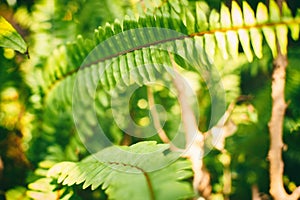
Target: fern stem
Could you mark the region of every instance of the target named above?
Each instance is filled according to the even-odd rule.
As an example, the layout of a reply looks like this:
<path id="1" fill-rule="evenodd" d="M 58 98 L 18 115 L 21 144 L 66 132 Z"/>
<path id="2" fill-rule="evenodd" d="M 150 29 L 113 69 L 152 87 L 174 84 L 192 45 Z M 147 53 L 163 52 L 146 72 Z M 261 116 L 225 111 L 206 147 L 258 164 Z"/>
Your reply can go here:
<path id="1" fill-rule="evenodd" d="M 143 173 L 144 177 L 145 175 L 146 180 L 150 195 L 150 199 L 153 200 L 155 200 L 155 197 L 153 187 L 149 176 L 146 172 L 141 169 Z"/>
<path id="2" fill-rule="evenodd" d="M 114 162 L 109 162 L 109 164 L 119 165 L 128 166 L 136 169 L 142 172 L 146 180 L 147 186 L 149 190 L 150 198 L 151 200 L 155 200 L 155 195 L 152 183 L 150 178 L 147 172 L 141 168 L 137 166 L 132 165 L 124 163 Z"/>

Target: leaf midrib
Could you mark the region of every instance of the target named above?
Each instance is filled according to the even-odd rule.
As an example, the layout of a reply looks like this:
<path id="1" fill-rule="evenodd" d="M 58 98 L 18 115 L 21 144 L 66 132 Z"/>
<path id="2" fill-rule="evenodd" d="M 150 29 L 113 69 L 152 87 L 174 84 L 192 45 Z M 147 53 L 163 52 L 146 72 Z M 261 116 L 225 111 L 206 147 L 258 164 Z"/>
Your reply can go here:
<path id="1" fill-rule="evenodd" d="M 151 200 L 155 200 L 155 195 L 152 183 L 150 177 L 146 171 L 141 168 L 140 167 L 129 164 L 116 162 L 108 162 L 108 164 L 115 165 L 119 165 L 131 167 L 136 169 L 142 172 L 142 173 L 146 180 L 148 191 L 149 189 L 150 198 Z"/>

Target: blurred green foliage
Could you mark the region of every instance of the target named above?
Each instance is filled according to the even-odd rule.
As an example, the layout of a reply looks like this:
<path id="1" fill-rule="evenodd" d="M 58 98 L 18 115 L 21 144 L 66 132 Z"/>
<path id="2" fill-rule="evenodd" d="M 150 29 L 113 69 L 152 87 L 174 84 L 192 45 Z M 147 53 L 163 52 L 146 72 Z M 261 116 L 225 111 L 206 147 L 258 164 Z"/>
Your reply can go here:
<path id="1" fill-rule="evenodd" d="M 41 1 L 16 1 L 0 1 L 1 15 L 11 16 L 10 20 L 22 28 L 22 34 L 29 45 L 30 60 L 8 48 L 0 48 L 0 199 L 82 199 L 108 199 L 107 194 L 100 188 L 93 191 L 89 189 L 83 190 L 81 186 L 74 185 L 69 187 L 55 182 L 50 178 L 46 178 L 48 169 L 60 162 L 65 161 L 77 162 L 89 155 L 79 139 L 74 126 L 72 116 L 62 114 L 56 115 L 45 110 L 43 99 L 45 94 L 41 86 L 43 81 L 42 73 L 46 64 L 48 57 L 52 56 L 57 47 L 76 40 L 78 33 L 85 38 L 92 37 L 95 29 L 117 19 L 122 20 L 125 15 L 138 15 L 146 10 L 154 12 L 153 7 L 164 6 L 164 1 L 133 1 L 104 0 L 100 1 L 87 0 Z M 245 101 L 237 102 L 236 109 L 232 112 L 238 125 L 238 130 L 231 136 L 226 138 L 225 147 L 226 152 L 214 149 L 204 158 L 205 165 L 210 174 L 213 195 L 214 199 L 251 199 L 251 187 L 256 184 L 261 192 L 267 195 L 269 188 L 269 177 L 267 156 L 269 145 L 269 137 L 267 124 L 270 118 L 271 104 L 270 90 L 272 67 L 272 53 L 264 41 L 262 59 L 255 58 L 250 64 L 239 45 L 240 55 L 235 59 L 230 58 L 224 62 L 220 52 L 216 52 L 215 64 L 219 71 L 225 88 L 227 105 L 234 101 L 241 95 L 249 95 Z M 286 114 L 284 126 L 284 140 L 286 147 L 283 153 L 285 165 L 285 187 L 291 192 L 300 182 L 300 178 L 298 174 L 300 163 L 299 153 L 300 129 L 300 55 L 299 42 L 290 42 L 288 50 L 289 65 L 287 71 L 286 99 L 289 104 Z M 168 120 L 164 126 L 168 136 L 172 138 L 180 120 L 177 101 L 167 88 L 158 88 L 154 90 L 155 102 L 164 106 L 168 113 Z M 207 132 L 211 114 L 209 93 L 204 82 L 198 74 L 185 69 L 182 73 L 186 73 L 187 77 L 196 79 L 197 95 L 200 105 L 200 116 L 199 129 Z M 100 122 L 104 129 L 110 133 L 109 138 L 117 144 L 133 144 L 139 142 L 140 138 L 130 137 L 125 137 L 112 121 L 110 107 L 103 104 L 99 113 L 107 117 Z M 131 100 L 130 114 L 137 123 L 147 123 L 148 107 L 143 105 L 143 100 L 147 99 L 147 87 L 142 87 L 135 93 Z M 224 172 L 229 169 L 231 179 L 231 189 L 229 193 L 224 192 Z M 219 9 L 222 2 L 231 7 L 231 1 L 204 1 L 212 8 Z M 295 1 L 287 1 L 293 12 L 300 7 L 299 2 Z M 252 8 L 256 8 L 257 4 L 262 1 L 257 0 L 249 2 Z M 161 142 L 157 135 L 148 139 Z M 101 97 L 107 96 L 105 92 L 99 91 Z M 191 9 L 195 9 L 193 0 L 190 5 Z"/>

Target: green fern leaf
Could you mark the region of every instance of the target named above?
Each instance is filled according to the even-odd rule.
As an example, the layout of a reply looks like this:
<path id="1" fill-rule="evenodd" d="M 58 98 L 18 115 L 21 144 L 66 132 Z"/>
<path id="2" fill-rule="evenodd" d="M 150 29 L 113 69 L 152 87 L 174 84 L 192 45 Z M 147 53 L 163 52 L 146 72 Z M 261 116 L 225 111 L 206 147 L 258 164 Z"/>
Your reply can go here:
<path id="1" fill-rule="evenodd" d="M 270 0 L 269 5 L 270 18 L 270 22 L 275 22 L 273 23 L 279 22 L 281 17 L 279 16 L 281 16 L 280 11 L 278 5 L 275 1 L 276 0 Z"/>
<path id="2" fill-rule="evenodd" d="M 204 48 L 205 46 L 205 51 L 207 56 L 208 56 L 209 63 L 213 63 L 214 59 L 215 51 L 215 39 L 213 35 L 204 35 L 205 44 Z"/>
<path id="3" fill-rule="evenodd" d="M 299 39 L 299 28 L 300 24 L 298 22 L 298 28 L 294 28 L 292 32 L 292 35 L 294 35 L 293 39 L 294 38 Z M 296 20 L 300 20 L 300 9 L 298 9 L 296 15 Z"/>
<path id="4" fill-rule="evenodd" d="M 262 58 L 262 40 L 263 42 L 261 31 L 258 30 L 260 29 L 254 28 L 250 28 L 250 40 L 255 54 L 258 58 Z M 255 27 L 256 23 L 256 18 L 255 20 L 254 12 L 248 3 L 244 1 L 243 4 L 244 22 L 246 26 L 250 26 Z"/>
<path id="5" fill-rule="evenodd" d="M 239 41 L 237 33 L 234 31 L 227 31 L 226 34 L 228 43 L 229 51 L 230 55 L 235 59 L 238 57 L 238 53 Z"/>
<path id="6" fill-rule="evenodd" d="M 203 4 L 203 2 L 196 2 L 196 17 L 197 25 L 196 23 L 197 27 L 196 25 L 198 31 L 200 32 L 205 31 L 208 29 L 208 21 L 205 13 L 202 8 Z"/>
<path id="7" fill-rule="evenodd" d="M 13 27 L 4 17 L 0 16 L 0 46 L 10 48 L 20 52 L 21 53 L 26 53 L 27 51 L 27 46 L 25 42 L 21 36 L 19 34 Z"/>
<path id="8" fill-rule="evenodd" d="M 288 40 L 288 27 L 284 25 L 281 25 L 276 27 L 276 34 L 277 40 L 279 44 L 280 50 L 283 55 L 286 55 L 287 54 Z"/>
<path id="9" fill-rule="evenodd" d="M 221 32 L 216 32 L 215 35 L 218 47 L 220 50 L 224 59 L 228 59 L 229 55 L 228 57 L 227 44 L 226 37 L 225 33 Z M 221 5 L 220 16 L 220 24 L 221 28 L 229 28 L 231 27 L 231 23 L 230 14 L 229 8 L 222 3 Z"/>
<path id="10" fill-rule="evenodd" d="M 282 12 L 283 20 L 287 22 L 288 22 L 293 19 L 292 13 L 288 6 L 286 2 L 283 2 L 282 7 Z M 291 32 L 291 36 L 293 39 L 294 40 L 298 40 L 299 36 L 299 32 L 300 32 L 299 28 L 299 24 L 295 23 L 289 23 L 289 25 L 288 26 Z"/>
<path id="11" fill-rule="evenodd" d="M 274 30 L 272 29 L 274 28 L 268 27 L 267 26 L 262 28 L 263 33 L 267 42 L 267 43 L 271 49 L 273 57 L 276 57 L 277 55 L 276 39 Z M 257 20 L 258 24 L 263 24 L 269 22 L 269 16 L 267 7 L 262 3 L 261 2 L 258 4 L 257 11 Z"/>
<path id="12" fill-rule="evenodd" d="M 264 4 L 260 2 L 257 7 L 256 18 L 257 16 L 257 21 L 259 24 L 263 24 L 267 22 L 268 22 L 269 19 L 268 10 L 265 4 Z"/>
<path id="13" fill-rule="evenodd" d="M 221 32 L 217 32 L 216 31 L 215 36 L 217 43 L 218 47 L 220 50 L 224 59 L 225 59 L 225 60 L 229 58 L 226 46 L 226 37 L 225 33 Z"/>
<path id="14" fill-rule="evenodd" d="M 229 9 L 226 5 L 222 3 L 221 6 L 221 20 L 220 20 L 222 28 L 226 28 L 226 29 L 231 27 L 231 15 Z"/>
<path id="15" fill-rule="evenodd" d="M 249 34 L 247 30 L 241 28 L 241 29 L 238 30 L 239 41 L 240 41 L 247 58 L 249 62 L 252 62 L 253 58 L 252 52 L 251 51 Z M 242 11 L 240 7 L 236 1 L 233 1 L 232 4 L 232 9 L 231 14 L 232 12 L 232 18 L 233 26 L 236 27 L 243 27 L 244 22 L 243 21 L 243 16 Z"/>
<path id="16" fill-rule="evenodd" d="M 64 185 L 71 185 L 84 183 L 83 188 L 91 186 L 93 190 L 101 185 L 111 199 L 179 199 L 191 197 L 194 195 L 192 191 L 191 185 L 183 181 L 192 175 L 190 162 L 179 160 L 162 168 L 155 171 L 150 170 L 163 163 L 168 164 L 174 157 L 173 153 L 163 154 L 169 145 L 158 145 L 154 142 L 142 142 L 128 147 L 119 147 L 123 150 L 121 152 L 115 148 L 108 148 L 77 163 L 71 162 L 63 162 L 56 165 L 49 170 L 48 176 L 57 178 L 58 182 Z M 151 153 L 151 156 L 146 155 Z"/>
<path id="17" fill-rule="evenodd" d="M 71 190 L 65 187 L 61 189 L 57 190 L 56 185 L 50 183 L 54 180 L 51 178 L 41 178 L 33 182 L 28 185 L 28 190 L 26 191 L 26 195 L 31 199 L 38 200 L 42 199 L 53 200 L 59 199 L 63 200 L 67 200 L 72 199 L 73 196 L 74 198 L 74 192 Z"/>

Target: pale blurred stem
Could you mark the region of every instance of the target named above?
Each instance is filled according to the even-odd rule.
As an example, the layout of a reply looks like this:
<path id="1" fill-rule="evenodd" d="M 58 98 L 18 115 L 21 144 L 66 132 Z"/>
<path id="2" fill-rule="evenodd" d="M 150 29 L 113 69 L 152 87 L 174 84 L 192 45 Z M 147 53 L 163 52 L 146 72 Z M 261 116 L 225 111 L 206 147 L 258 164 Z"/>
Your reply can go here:
<path id="1" fill-rule="evenodd" d="M 0 157 L 0 179 L 1 181 L 2 174 L 4 167 L 4 166 L 1 156 Z"/>
<path id="2" fill-rule="evenodd" d="M 147 88 L 147 95 L 149 106 L 149 107 L 151 114 L 154 126 L 161 140 L 165 143 L 170 144 L 170 150 L 179 152 L 182 151 L 182 150 L 178 148 L 174 145 L 173 145 L 165 132 L 162 127 L 160 123 L 160 119 L 157 111 L 155 105 L 155 101 L 152 88 L 149 85 Z"/>
<path id="3" fill-rule="evenodd" d="M 162 127 L 160 123 L 159 116 L 155 106 L 155 102 L 152 88 L 149 86 L 147 86 L 147 94 L 149 106 L 150 111 L 152 116 L 152 121 L 153 119 L 154 126 L 157 131 L 160 138 L 164 143 L 170 143 L 170 141 L 168 137 Z"/>
<path id="4" fill-rule="evenodd" d="M 257 185 L 252 185 L 251 189 L 252 191 L 252 200 L 261 200 L 260 193 L 259 195 L 259 190 Z"/>
<path id="5" fill-rule="evenodd" d="M 291 195 L 287 194 L 284 187 L 283 178 L 284 164 L 282 158 L 282 150 L 284 146 L 282 136 L 283 138 L 283 125 L 286 107 L 287 107 L 284 96 L 285 83 L 287 62 L 287 57 L 279 52 L 274 61 L 274 66 L 272 78 L 273 78 L 272 83 L 272 111 L 271 118 L 268 125 L 270 134 L 270 147 L 268 156 L 270 163 L 270 193 L 275 200 L 297 200 L 300 196 L 300 187 L 297 188 Z"/>
<path id="6" fill-rule="evenodd" d="M 231 192 L 231 176 L 230 163 L 226 164 L 224 164 L 223 177 L 223 185 L 224 183 L 223 189 L 223 193 L 225 196 L 225 200 L 229 200 L 229 196 Z"/>
<path id="7" fill-rule="evenodd" d="M 278 56 L 274 60 L 273 64 L 272 85 L 272 94 L 271 92 L 272 100 L 272 109 L 271 118 L 268 125 L 270 134 L 270 147 L 268 156 L 270 163 L 270 193 L 275 200 L 297 200 L 300 196 L 300 187 L 297 188 L 293 193 L 289 195 L 286 191 L 284 187 L 283 179 L 284 165 L 282 158 L 282 150 L 284 146 L 282 136 L 283 138 L 283 124 L 284 120 L 285 112 L 287 105 L 285 101 L 284 91 L 285 87 L 286 72 L 287 64 L 288 66 L 287 56 L 282 54 L 280 50 L 279 43 L 278 45 Z M 282 0 L 276 0 L 281 10 Z"/>
<path id="8" fill-rule="evenodd" d="M 204 138 L 203 133 L 199 131 L 195 115 L 194 114 L 188 101 L 188 97 L 186 94 L 186 86 L 184 81 L 178 74 L 176 68 L 177 66 L 171 54 L 169 54 L 173 67 L 174 73 L 172 78 L 174 86 L 177 90 L 178 100 L 181 107 L 181 112 L 183 124 L 185 132 L 186 142 L 186 151 L 185 156 L 191 160 L 192 164 L 192 168 L 194 173 L 193 186 L 195 192 L 198 193 L 199 191 L 199 186 L 201 182 L 204 175 L 203 168 L 203 162 L 204 142 Z"/>

